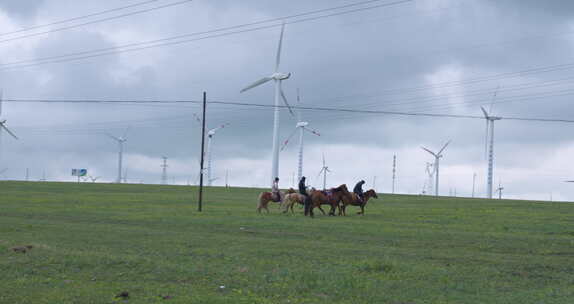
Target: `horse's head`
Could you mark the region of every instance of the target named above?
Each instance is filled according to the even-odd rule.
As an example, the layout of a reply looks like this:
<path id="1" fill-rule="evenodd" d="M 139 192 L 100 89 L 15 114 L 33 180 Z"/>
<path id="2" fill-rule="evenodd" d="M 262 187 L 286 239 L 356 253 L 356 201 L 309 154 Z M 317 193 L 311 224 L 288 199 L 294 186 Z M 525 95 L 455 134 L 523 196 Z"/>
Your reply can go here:
<path id="1" fill-rule="evenodd" d="M 374 198 L 378 198 L 376 191 L 373 189 L 371 189 L 365 192 L 365 196 L 368 196 Z"/>

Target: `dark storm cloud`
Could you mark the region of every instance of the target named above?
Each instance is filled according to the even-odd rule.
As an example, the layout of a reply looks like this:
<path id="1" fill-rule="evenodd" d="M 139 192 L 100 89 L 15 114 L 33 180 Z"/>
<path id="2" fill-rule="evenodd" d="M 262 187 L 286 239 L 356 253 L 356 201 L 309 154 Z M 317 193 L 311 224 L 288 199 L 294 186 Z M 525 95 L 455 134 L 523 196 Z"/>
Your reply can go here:
<path id="1" fill-rule="evenodd" d="M 5 11 L 9 14 L 21 18 L 33 17 L 41 7 L 45 4 L 45 0 L 2 0 L 0 3 L 0 9 Z"/>

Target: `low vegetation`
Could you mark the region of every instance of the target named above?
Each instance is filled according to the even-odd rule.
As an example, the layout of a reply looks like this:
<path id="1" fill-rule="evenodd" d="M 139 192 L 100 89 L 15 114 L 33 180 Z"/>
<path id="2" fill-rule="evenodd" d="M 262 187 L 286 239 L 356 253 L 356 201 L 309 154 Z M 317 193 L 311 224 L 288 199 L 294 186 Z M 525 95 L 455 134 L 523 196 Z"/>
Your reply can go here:
<path id="1" fill-rule="evenodd" d="M 347 217 L 317 216 L 313 219 L 303 217 L 299 208 L 296 215 L 282 214 L 274 204 L 269 215 L 258 215 L 255 211 L 258 190 L 208 188 L 203 213 L 196 212 L 197 189 L 192 187 L 131 185 L 0 182 L 0 303 L 393 303 L 570 303 L 574 297 L 574 204 L 560 203 L 381 195 L 369 203 L 364 216 L 355 215 L 358 208 L 350 206 Z"/>

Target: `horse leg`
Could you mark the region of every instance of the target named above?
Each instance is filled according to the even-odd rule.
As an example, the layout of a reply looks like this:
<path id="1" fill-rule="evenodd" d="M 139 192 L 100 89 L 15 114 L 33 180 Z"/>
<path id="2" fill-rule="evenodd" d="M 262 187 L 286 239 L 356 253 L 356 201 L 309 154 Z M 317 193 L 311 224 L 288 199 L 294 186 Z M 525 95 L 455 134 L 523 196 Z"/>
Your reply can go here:
<path id="1" fill-rule="evenodd" d="M 326 214 L 324 210 L 322 208 L 320 204 L 318 207 L 319 209 L 322 213 L 324 216 Z"/>

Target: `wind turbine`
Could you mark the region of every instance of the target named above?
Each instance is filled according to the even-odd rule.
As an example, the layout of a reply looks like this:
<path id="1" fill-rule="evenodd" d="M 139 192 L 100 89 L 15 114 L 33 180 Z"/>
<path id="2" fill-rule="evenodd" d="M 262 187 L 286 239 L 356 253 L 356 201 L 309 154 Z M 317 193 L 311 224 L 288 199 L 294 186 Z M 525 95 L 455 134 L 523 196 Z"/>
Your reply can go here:
<path id="1" fill-rule="evenodd" d="M 285 149 L 289 142 L 291 138 L 295 135 L 298 130 L 299 132 L 299 146 L 298 163 L 297 180 L 300 181 L 303 174 L 303 162 L 304 140 L 304 133 L 307 132 L 320 137 L 320 133 L 307 127 L 309 123 L 301 120 L 301 114 L 299 111 L 298 121 L 295 128 L 291 134 L 284 143 L 281 149 L 282 152 Z M 300 97 L 298 92 L 297 97 L 298 105 L 300 102 Z"/>
<path id="2" fill-rule="evenodd" d="M 219 130 L 224 128 L 228 123 L 224 124 L 223 124 L 216 128 L 214 128 L 208 131 L 207 136 L 208 136 L 207 149 L 207 186 L 212 186 L 212 182 L 216 180 L 218 178 L 212 178 L 212 143 L 213 137 Z"/>
<path id="3" fill-rule="evenodd" d="M 288 103 L 282 88 L 282 81 L 290 78 L 291 73 L 285 73 L 279 72 L 279 68 L 281 60 L 281 55 L 285 24 L 283 24 L 281 30 L 277 53 L 274 73 L 255 82 L 241 90 L 241 93 L 273 80 L 275 85 L 274 116 L 272 151 L 272 164 L 270 181 L 272 185 L 274 179 L 279 176 L 279 145 L 280 147 L 279 138 L 279 112 L 280 100 L 281 98 L 293 116 L 293 112 Z"/>
<path id="4" fill-rule="evenodd" d="M 494 122 L 503 118 L 490 115 L 482 106 L 481 108 L 483 113 L 486 121 L 485 148 L 485 154 L 488 148 L 488 162 L 487 185 L 487 198 L 492 199 L 493 195 L 493 173 L 494 151 Z M 494 92 L 493 98 L 493 102 L 497 95 L 497 91 Z"/>
<path id="5" fill-rule="evenodd" d="M 322 173 L 323 175 L 323 189 L 326 190 L 326 175 L 331 172 L 325 162 L 325 157 L 323 153 L 323 157 L 322 160 L 323 164 L 322 168 L 319 173 L 317 177 L 318 178 Z"/>
<path id="6" fill-rule="evenodd" d="M 5 131 L 15 139 L 18 140 L 18 137 L 10 130 L 6 127 L 6 123 L 7 121 L 6 119 L 2 119 L 2 107 L 3 95 L 3 91 L 0 90 L 0 161 L 1 159 L 1 148 L 2 132 Z"/>
<path id="7" fill-rule="evenodd" d="M 439 166 L 440 158 L 444 157 L 443 156 L 442 153 L 449 144 L 451 142 L 449 141 L 438 151 L 440 152 L 436 153 L 424 147 L 421 147 L 421 148 L 435 157 L 434 167 L 435 171 L 435 196 L 439 197 Z"/>
<path id="8" fill-rule="evenodd" d="M 118 143 L 119 147 L 118 160 L 118 176 L 116 182 L 118 183 L 122 183 L 122 168 L 123 156 L 124 144 L 127 140 L 126 136 L 129 129 L 129 126 L 125 131 L 122 137 L 117 137 L 108 133 L 107 135 Z"/>
<path id="9" fill-rule="evenodd" d="M 426 171 L 428 178 L 428 186 L 429 192 L 428 190 L 429 196 L 433 187 L 433 181 L 435 173 L 436 173 L 436 169 L 433 163 L 428 163 L 427 161 L 426 166 Z"/>
<path id="10" fill-rule="evenodd" d="M 96 183 L 96 181 L 101 177 L 97 176 L 99 177 L 94 177 L 90 175 L 87 177 L 93 182 L 91 183 Z"/>
<path id="11" fill-rule="evenodd" d="M 504 187 L 502 187 L 500 182 L 499 180 L 499 185 L 497 189 L 496 188 L 496 192 L 500 193 L 499 194 L 499 199 L 502 199 L 502 192 L 504 189 Z"/>

